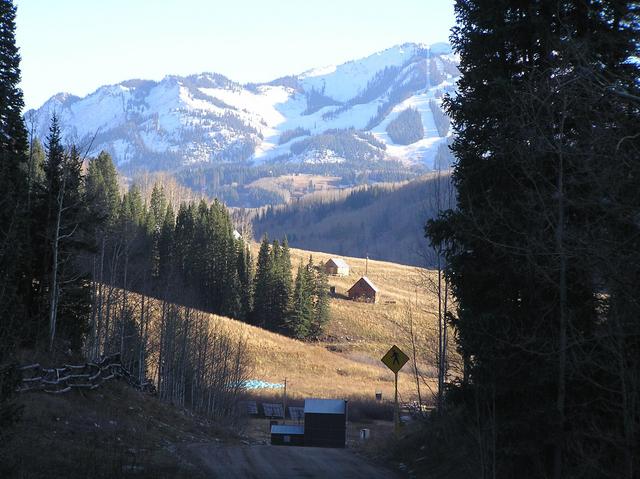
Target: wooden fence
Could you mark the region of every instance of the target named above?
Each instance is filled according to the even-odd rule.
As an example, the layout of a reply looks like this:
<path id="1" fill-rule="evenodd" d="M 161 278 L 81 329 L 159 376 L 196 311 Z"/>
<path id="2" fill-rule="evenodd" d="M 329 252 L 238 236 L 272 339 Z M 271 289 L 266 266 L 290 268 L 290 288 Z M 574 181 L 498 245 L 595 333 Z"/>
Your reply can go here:
<path id="1" fill-rule="evenodd" d="M 145 391 L 154 392 L 154 385 L 148 382 L 141 383 L 135 378 L 130 373 L 121 363 L 120 354 L 118 353 L 103 358 L 97 362 L 88 362 L 82 365 L 73 365 L 67 364 L 59 368 L 44 368 L 39 364 L 26 365 L 19 368 L 22 375 L 21 383 L 17 392 L 42 391 L 53 394 L 60 394 L 68 392 L 74 389 L 95 389 L 105 382 L 117 378 L 123 379 L 132 386 Z"/>

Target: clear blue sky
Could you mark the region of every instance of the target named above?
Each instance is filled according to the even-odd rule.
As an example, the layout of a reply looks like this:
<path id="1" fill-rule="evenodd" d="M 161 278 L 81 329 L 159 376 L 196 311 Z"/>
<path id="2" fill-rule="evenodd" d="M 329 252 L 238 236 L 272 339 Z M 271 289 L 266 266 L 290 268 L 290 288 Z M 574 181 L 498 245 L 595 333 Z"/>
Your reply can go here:
<path id="1" fill-rule="evenodd" d="M 185 74 L 214 71 L 240 82 L 267 81 L 283 75 L 298 73 L 314 67 L 344 62 L 405 42 L 433 43 L 447 40 L 454 21 L 453 0 L 212 0 L 14 0 L 17 7 L 17 40 L 22 56 L 22 84 L 27 108 L 39 106 L 51 96 L 62 91 L 84 96 L 104 84 L 116 83 L 131 78 L 160 79 L 168 74 Z"/>

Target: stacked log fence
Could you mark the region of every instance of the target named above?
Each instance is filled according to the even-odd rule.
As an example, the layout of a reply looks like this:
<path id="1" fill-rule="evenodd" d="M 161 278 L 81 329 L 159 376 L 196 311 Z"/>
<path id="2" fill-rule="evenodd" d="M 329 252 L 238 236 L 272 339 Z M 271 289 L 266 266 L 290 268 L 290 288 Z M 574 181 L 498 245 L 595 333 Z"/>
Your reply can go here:
<path id="1" fill-rule="evenodd" d="M 142 383 L 136 378 L 121 364 L 120 352 L 103 358 L 98 361 L 85 363 L 80 365 L 65 364 L 61 367 L 45 368 L 38 363 L 19 367 L 22 377 L 18 392 L 41 391 L 52 394 L 63 394 L 75 389 L 93 390 L 99 388 L 103 383 L 115 379 L 121 379 L 137 389 L 149 392 L 155 392 L 153 384 L 147 381 Z"/>

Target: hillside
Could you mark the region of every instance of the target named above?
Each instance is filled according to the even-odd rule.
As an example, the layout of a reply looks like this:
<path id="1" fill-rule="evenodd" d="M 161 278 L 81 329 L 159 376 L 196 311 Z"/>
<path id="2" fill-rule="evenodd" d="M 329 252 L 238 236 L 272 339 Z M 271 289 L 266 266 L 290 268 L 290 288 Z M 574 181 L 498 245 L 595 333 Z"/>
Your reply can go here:
<path id="1" fill-rule="evenodd" d="M 431 369 L 430 343 L 433 333 L 434 296 L 428 292 L 425 283 L 434 274 L 426 270 L 385 262 L 369 260 L 367 276 L 380 288 L 380 300 L 376 305 L 344 299 L 345 292 L 365 271 L 365 259 L 344 257 L 353 269 L 348 277 L 329 277 L 329 285 L 336 287 L 336 296 L 330 299 L 330 318 L 323 336 L 314 341 L 300 341 L 236 320 L 212 314 L 190 311 L 199 324 L 207 324 L 211 333 L 245 341 L 249 367 L 246 375 L 248 379 L 280 384 L 287 378 L 289 395 L 293 397 L 373 397 L 374 391 L 382 391 L 387 399 L 393 393 L 393 375 L 379 360 L 394 343 L 409 352 L 410 345 L 406 330 L 407 308 L 411 307 L 414 325 L 419 330 L 420 344 L 419 360 L 421 371 L 429 376 Z M 149 318 L 149 335 L 151 343 L 156 344 L 163 312 L 166 308 L 161 300 L 146 297 L 145 313 Z M 316 264 L 326 261 L 331 255 L 291 248 L 291 259 L 294 272 L 300 261 L 307 262 L 311 254 Z M 400 387 L 403 400 L 411 399 L 416 395 L 410 369 L 407 365 L 401 374 Z M 140 295 L 128 292 L 128 302 L 134 317 L 139 317 L 141 304 Z M 109 293 L 115 305 L 122 302 L 122 290 L 113 290 Z M 153 354 L 147 367 L 150 374 L 155 374 L 157 363 Z M 258 248 L 254 243 L 254 255 Z"/>
<path id="2" fill-rule="evenodd" d="M 16 400 L 24 408 L 21 421 L 11 430 L 6 442 L 0 450 L 0 477 L 49 478 L 53 477 L 86 478 L 140 477 L 145 478 L 199 478 L 204 477 L 194 466 L 182 458 L 178 448 L 184 443 L 233 440 L 233 433 L 220 425 L 215 425 L 201 418 L 196 418 L 120 382 L 110 382 L 97 390 L 85 392 L 76 391 L 62 395 L 39 393 L 22 393 Z"/>
<path id="3" fill-rule="evenodd" d="M 254 374 L 256 379 L 279 383 L 287 376 L 290 394 L 300 397 L 309 396 L 332 397 L 341 396 L 354 397 L 363 396 L 372 397 L 375 391 L 381 391 L 387 399 L 393 392 L 393 375 L 379 360 L 393 343 L 410 353 L 407 311 L 411 309 L 414 326 L 418 331 L 420 371 L 428 376 L 432 371 L 430 364 L 432 360 L 430 347 L 434 332 L 436 300 L 425 284 L 434 274 L 427 270 L 387 262 L 368 260 L 367 275 L 380 290 L 381 300 L 376 304 L 351 301 L 345 298 L 346 292 L 365 272 L 365 259 L 342 256 L 352 269 L 348 277 L 329 277 L 329 285 L 336 287 L 336 296 L 330 300 L 330 319 L 323 336 L 318 342 L 301 342 L 229 319 L 220 319 L 232 329 L 246 335 L 255 359 Z M 401 373 L 400 388 L 402 400 L 414 400 L 416 392 L 411 369 L 408 364 Z M 324 262 L 333 255 L 292 248 L 291 254 L 294 270 L 300 261 L 306 262 L 311 254 L 315 263 Z"/>
<path id="4" fill-rule="evenodd" d="M 424 236 L 424 224 L 436 215 L 439 208 L 444 209 L 453 204 L 453 194 L 448 173 L 441 176 L 431 173 L 411 182 L 358 188 L 340 193 L 336 192 L 316 194 L 289 204 L 268 209 L 254 218 L 253 223 L 254 237 L 259 238 L 266 234 L 271 238 L 287 237 L 291 246 L 312 250 L 330 251 L 336 254 L 369 258 L 419 266 L 433 266 L 433 255 Z"/>

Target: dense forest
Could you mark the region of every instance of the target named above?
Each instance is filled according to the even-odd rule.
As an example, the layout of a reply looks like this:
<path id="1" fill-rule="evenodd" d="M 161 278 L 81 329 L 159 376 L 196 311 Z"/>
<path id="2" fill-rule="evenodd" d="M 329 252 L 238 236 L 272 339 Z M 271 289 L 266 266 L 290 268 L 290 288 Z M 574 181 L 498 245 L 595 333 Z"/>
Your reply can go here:
<path id="1" fill-rule="evenodd" d="M 640 231 L 638 227 L 640 156 L 639 124 L 640 112 L 639 64 L 630 58 L 638 53 L 639 12 L 637 3 L 613 1 L 591 2 L 580 1 L 506 2 L 458 0 L 455 9 L 458 23 L 450 39 L 460 59 L 459 93 L 444 99 L 456 136 L 451 147 L 456 158 L 452 181 L 457 189 L 457 206 L 427 224 L 427 233 L 440 258 L 456 307 L 448 319 L 465 366 L 459 378 L 448 373 L 446 361 L 438 366 L 449 379 L 435 411 L 417 442 L 424 470 L 434 477 L 531 478 L 637 478 L 640 473 L 640 313 L 639 303 Z"/>
<path id="2" fill-rule="evenodd" d="M 399 113 L 397 117 L 388 124 L 386 130 L 393 142 L 397 144 L 408 145 L 423 139 L 424 135 L 424 128 L 420 114 L 416 109 L 409 108 Z"/>
<path id="3" fill-rule="evenodd" d="M 358 154 L 358 160 L 352 159 L 334 158 L 334 162 L 324 161 L 321 155 L 317 161 L 297 161 L 289 155 L 276 158 L 271 162 L 255 165 L 228 162 L 184 168 L 174 174 L 179 182 L 195 192 L 213 198 L 217 198 L 230 207 L 256 207 L 283 204 L 288 201 L 288 196 L 250 184 L 258 179 L 287 175 L 306 174 L 339 177 L 340 185 L 351 186 L 385 182 L 399 182 L 415 178 L 426 173 L 430 169 L 424 165 L 416 165 L 408 166 L 399 161 L 389 159 L 384 154 L 384 145 L 375 138 L 371 133 L 352 129 L 345 130 L 331 130 L 293 143 L 292 148 L 301 155 L 307 155 L 311 158 L 314 152 L 322 153 L 327 148 L 339 154 Z M 439 164 L 448 164 L 449 160 L 443 157 Z M 450 156 L 447 149 L 442 155 Z"/>
<path id="4" fill-rule="evenodd" d="M 433 251 L 424 240 L 421 224 L 434 217 L 443 204 L 447 207 L 452 206 L 453 194 L 449 175 L 443 172 L 429 175 L 404 184 L 386 185 L 376 185 L 337 192 L 319 192 L 289 204 L 267 208 L 253 220 L 253 228 L 256 235 L 266 234 L 277 237 L 286 235 L 291 244 L 296 247 L 313 251 L 323 251 L 349 256 L 364 257 L 418 266 L 434 266 Z"/>

